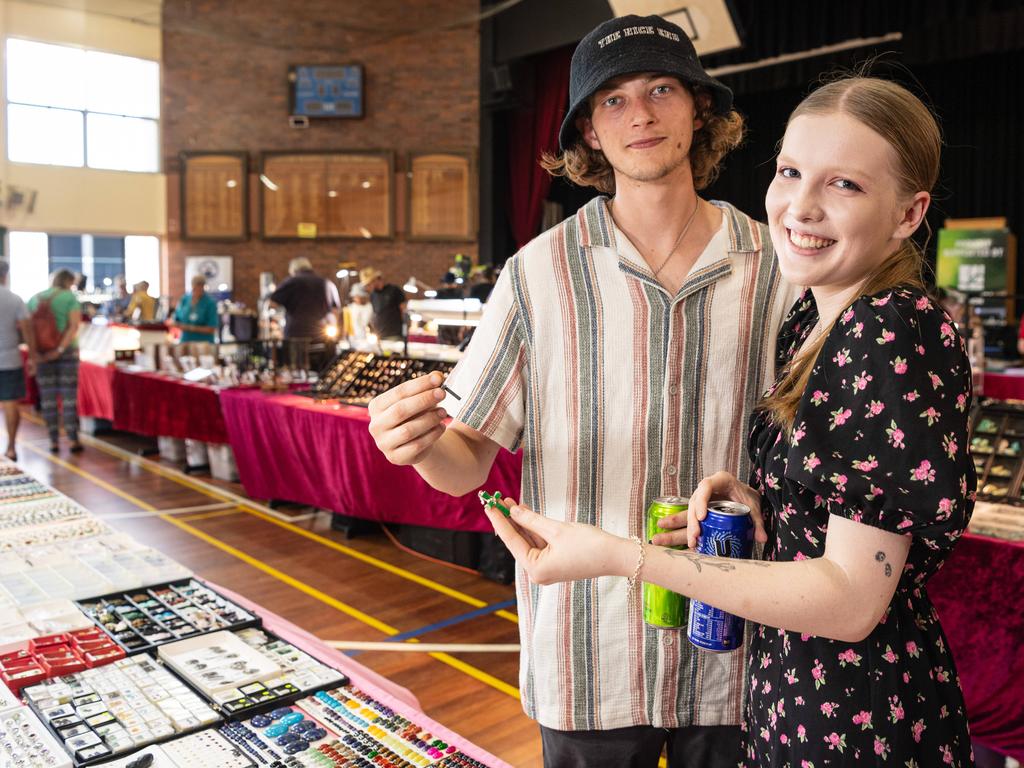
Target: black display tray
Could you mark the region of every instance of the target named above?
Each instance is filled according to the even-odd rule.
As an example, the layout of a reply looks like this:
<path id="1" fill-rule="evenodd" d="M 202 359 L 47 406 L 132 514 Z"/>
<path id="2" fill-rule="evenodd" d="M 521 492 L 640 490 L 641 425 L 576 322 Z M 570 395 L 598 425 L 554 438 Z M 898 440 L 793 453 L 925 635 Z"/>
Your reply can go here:
<path id="1" fill-rule="evenodd" d="M 76 601 L 76 605 L 121 648 L 129 655 L 156 649 L 161 645 L 196 636 L 224 630 L 230 631 L 259 626 L 263 623 L 259 616 L 240 606 L 222 595 L 200 579 L 190 577 L 143 587 L 127 591 L 120 591 L 97 597 Z M 177 610 L 182 605 L 172 606 L 153 593 L 162 593 L 168 590 L 182 598 L 184 602 L 203 608 L 203 604 L 194 602 L 188 597 L 177 592 L 177 588 L 186 587 L 194 583 L 234 608 L 243 619 L 221 626 L 204 628 L 198 626 Z M 177 635 L 152 641 L 131 626 L 132 622 L 144 618 L 152 623 L 171 632 L 183 632 Z M 116 608 L 125 608 L 120 618 L 130 625 L 120 632 L 107 627 L 108 622 L 101 618 L 101 613 L 90 608 L 104 603 L 108 604 L 109 610 L 116 613 Z M 148 601 L 135 602 L 133 598 L 148 595 Z M 140 643 L 134 643 L 125 633 L 131 632 Z M 168 630 L 168 622 L 173 622 L 176 630 Z M 126 618 L 136 612 L 142 616 L 134 618 Z M 113 601 L 124 601 L 122 606 Z M 166 617 L 169 611 L 175 617 Z M 180 627 L 175 620 L 183 622 Z"/>
<path id="2" fill-rule="evenodd" d="M 234 721 L 246 718 L 278 707 L 289 706 L 301 698 L 314 694 L 319 691 L 348 684 L 350 678 L 342 672 L 263 627 L 259 629 L 272 641 L 280 641 L 290 645 L 336 673 L 339 677 L 318 684 L 310 688 L 300 690 L 296 685 L 290 693 L 267 688 L 276 694 L 273 699 L 252 698 L 252 704 L 238 704 L 234 702 L 221 703 L 215 700 L 165 660 L 157 656 L 157 661 L 196 694 L 225 720 Z M 247 688 L 258 684 L 253 683 L 242 687 Z"/>

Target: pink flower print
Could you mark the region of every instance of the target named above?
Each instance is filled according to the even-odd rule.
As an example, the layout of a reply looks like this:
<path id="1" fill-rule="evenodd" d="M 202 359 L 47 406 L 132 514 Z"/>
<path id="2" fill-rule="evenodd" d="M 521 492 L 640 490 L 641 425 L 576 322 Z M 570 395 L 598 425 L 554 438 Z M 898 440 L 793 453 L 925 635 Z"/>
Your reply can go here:
<path id="1" fill-rule="evenodd" d="M 884 409 L 884 405 L 881 401 L 873 400 L 867 405 L 867 413 L 865 418 L 871 418 L 882 413 Z"/>
<path id="2" fill-rule="evenodd" d="M 870 500 L 880 497 L 884 495 L 884 490 L 872 484 L 870 488 L 870 493 L 866 496 Z"/>
<path id="3" fill-rule="evenodd" d="M 957 396 L 956 403 L 957 401 L 956 407 L 961 413 L 966 409 L 967 403 L 967 398 L 965 394 L 962 393 Z"/>
<path id="4" fill-rule="evenodd" d="M 831 412 L 832 420 L 829 429 L 830 432 L 837 427 L 845 424 L 848 419 L 852 415 L 852 411 L 848 408 L 841 408 Z"/>
<path id="5" fill-rule="evenodd" d="M 940 719 L 944 719 L 949 716 L 948 715 L 948 709 L 947 705 L 943 705 L 940 709 Z"/>
<path id="6" fill-rule="evenodd" d="M 770 739 L 770 733 L 766 727 L 762 727 L 760 730 L 760 736 L 764 741 L 768 742 Z"/>
<path id="7" fill-rule="evenodd" d="M 855 315 L 853 308 L 849 309 L 842 315 L 841 322 L 844 325 L 848 323 L 852 320 Z"/>
<path id="8" fill-rule="evenodd" d="M 871 719 L 872 715 L 870 711 L 862 711 L 854 715 L 852 719 L 853 723 L 861 726 L 862 730 L 866 730 L 872 727 Z"/>
<path id="9" fill-rule="evenodd" d="M 880 757 L 887 758 L 890 748 L 886 742 L 886 738 L 876 736 L 874 742 L 874 753 Z"/>
<path id="10" fill-rule="evenodd" d="M 949 765 L 953 763 L 953 757 L 951 749 L 948 745 L 943 745 L 940 751 L 942 752 L 943 758 L 943 763 Z"/>
<path id="11" fill-rule="evenodd" d="M 806 760 L 802 759 L 800 768 L 815 768 L 813 762 Z"/>
<path id="12" fill-rule="evenodd" d="M 952 459 L 956 456 L 958 449 L 958 445 L 954 432 L 943 436 L 942 442 L 944 450 L 949 458 Z"/>
<path id="13" fill-rule="evenodd" d="M 944 385 L 943 384 L 942 379 L 936 374 L 932 372 L 928 372 L 929 377 L 932 385 L 935 390 Z"/>
<path id="14" fill-rule="evenodd" d="M 890 717 L 890 721 L 895 724 L 904 719 L 905 713 L 898 696 L 894 695 L 894 696 L 889 697 Z"/>
<path id="15" fill-rule="evenodd" d="M 873 299 L 871 303 L 873 307 L 874 306 L 879 307 L 887 305 L 892 295 L 891 293 L 879 299 Z"/>
<path id="16" fill-rule="evenodd" d="M 938 667 L 935 671 L 935 677 L 939 682 L 944 683 L 949 682 L 949 673 L 942 667 Z"/>
<path id="17" fill-rule="evenodd" d="M 781 733 L 779 738 L 780 742 L 784 745 L 788 743 L 788 737 L 785 733 Z"/>
<path id="18" fill-rule="evenodd" d="M 839 368 L 843 367 L 850 362 L 851 358 L 849 349 L 841 349 L 832 360 L 832 362 L 836 363 Z"/>
<path id="19" fill-rule="evenodd" d="M 765 681 L 764 685 L 763 686 L 763 694 L 766 695 L 770 693 L 772 689 L 772 687 L 770 681 Z"/>
<path id="20" fill-rule="evenodd" d="M 808 558 L 804 553 L 800 552 L 796 552 L 793 558 L 794 561 L 806 560 Z"/>
<path id="21" fill-rule="evenodd" d="M 841 754 L 846 747 L 845 740 L 845 734 L 841 735 L 834 732 L 824 737 L 824 739 L 830 750 L 838 750 Z"/>
<path id="22" fill-rule="evenodd" d="M 829 393 L 820 391 L 821 390 L 815 390 L 811 398 L 814 405 L 818 406 L 825 402 L 827 402 L 829 398 Z"/>
<path id="23" fill-rule="evenodd" d="M 866 388 L 868 383 L 873 380 L 873 376 L 864 371 L 859 375 L 854 377 L 852 388 L 856 391 L 862 391 Z"/>
<path id="24" fill-rule="evenodd" d="M 821 712 L 827 717 L 834 717 L 835 712 L 838 708 L 838 703 L 832 702 L 823 702 L 820 706 Z"/>
<path id="25" fill-rule="evenodd" d="M 906 644 L 906 651 L 909 656 L 913 658 L 918 658 L 920 653 L 915 641 L 908 641 Z"/>
<path id="26" fill-rule="evenodd" d="M 902 398 L 908 402 L 914 402 L 919 398 L 919 394 L 916 389 L 910 392 L 906 393 Z"/>
<path id="27" fill-rule="evenodd" d="M 943 322 L 940 327 L 940 336 L 943 340 L 943 346 L 950 347 L 954 340 L 956 333 L 948 322 Z"/>
<path id="28" fill-rule="evenodd" d="M 854 325 L 852 333 L 854 337 L 858 339 L 862 337 L 863 328 L 864 326 L 863 322 L 859 322 Z"/>
<path id="29" fill-rule="evenodd" d="M 928 426 L 932 426 L 942 415 L 934 407 L 930 407 L 918 415 L 922 418 L 927 418 Z"/>
<path id="30" fill-rule="evenodd" d="M 797 668 L 792 668 L 787 670 L 784 676 L 788 684 L 792 685 L 800 681 L 795 674 Z"/>
<path id="31" fill-rule="evenodd" d="M 805 704 L 805 702 L 804 697 L 800 696 L 796 696 L 794 700 L 795 705 L 801 706 Z"/>
<path id="32" fill-rule="evenodd" d="M 889 439 L 889 442 L 893 447 L 902 449 L 906 447 L 903 441 L 904 435 L 903 431 L 899 428 L 893 419 L 889 428 L 886 428 L 886 432 Z"/>
<path id="33" fill-rule="evenodd" d="M 903 681 L 905 684 L 909 684 L 910 680 L 910 676 L 908 672 L 904 672 L 902 677 Z"/>
<path id="34" fill-rule="evenodd" d="M 939 502 L 937 515 L 939 520 L 948 520 L 951 515 L 953 507 L 953 502 L 951 499 L 943 497 Z"/>
<path id="35" fill-rule="evenodd" d="M 891 664 L 895 664 L 898 660 L 898 656 L 892 649 L 890 645 L 886 645 L 886 649 L 884 654 L 881 657 Z"/>
<path id="36" fill-rule="evenodd" d="M 812 677 L 814 680 L 816 690 L 820 689 L 826 682 L 826 674 L 822 664 L 819 660 L 815 659 L 815 663 L 811 671 Z"/>
<path id="37" fill-rule="evenodd" d="M 915 307 L 919 312 L 927 308 L 929 304 L 928 298 L 922 296 L 915 302 Z"/>
<path id="38" fill-rule="evenodd" d="M 911 471 L 911 479 L 919 481 L 927 484 L 935 480 L 935 469 L 931 467 L 930 461 L 923 459 L 919 466 Z"/>
<path id="39" fill-rule="evenodd" d="M 810 530 L 805 530 L 804 535 L 806 540 L 814 546 L 817 547 L 819 543 L 818 538 L 814 536 Z"/>
<path id="40" fill-rule="evenodd" d="M 915 348 L 916 352 L 921 356 L 925 355 L 925 348 L 924 346 L 919 344 Z"/>
<path id="41" fill-rule="evenodd" d="M 775 475 L 770 473 L 765 480 L 765 486 L 771 489 L 776 489 L 780 488 L 778 479 Z"/>
<path id="42" fill-rule="evenodd" d="M 883 345 L 887 343 L 891 343 L 895 338 L 895 333 L 891 331 L 887 330 L 883 328 L 880 337 L 876 338 L 876 344 Z"/>
<path id="43" fill-rule="evenodd" d="M 916 743 L 920 743 L 922 734 L 926 727 L 922 718 L 912 723 L 911 729 L 912 735 Z"/>
<path id="44" fill-rule="evenodd" d="M 821 461 L 817 458 L 815 453 L 813 452 L 804 457 L 803 463 L 805 471 L 810 472 L 820 465 Z"/>
<path id="45" fill-rule="evenodd" d="M 798 724 L 797 729 L 797 736 L 800 742 L 805 743 L 807 739 L 806 738 L 806 730 L 804 724 Z"/>
<path id="46" fill-rule="evenodd" d="M 802 439 L 806 433 L 805 424 L 802 423 L 800 427 L 794 428 L 791 439 L 792 445 L 797 446 Z M 780 434 L 781 437 L 781 431 Z"/>
<path id="47" fill-rule="evenodd" d="M 858 667 L 863 656 L 858 655 L 852 648 L 850 648 L 837 655 L 840 662 L 841 667 L 845 667 L 848 663 Z"/>
<path id="48" fill-rule="evenodd" d="M 847 475 L 834 473 L 829 480 L 836 486 L 837 490 L 841 492 L 845 491 L 846 483 L 848 480 Z"/>
<path id="49" fill-rule="evenodd" d="M 870 455 L 866 460 L 854 461 L 853 464 L 854 468 L 862 472 L 869 472 L 878 467 L 878 460 L 872 455 Z"/>
<path id="50" fill-rule="evenodd" d="M 772 654 L 766 653 L 762 653 L 760 660 L 760 668 L 763 669 L 767 668 L 771 664 L 772 658 Z"/>
<path id="51" fill-rule="evenodd" d="M 906 373 L 908 369 L 907 362 L 904 358 L 897 356 L 892 363 L 894 370 L 894 374 L 901 375 Z"/>

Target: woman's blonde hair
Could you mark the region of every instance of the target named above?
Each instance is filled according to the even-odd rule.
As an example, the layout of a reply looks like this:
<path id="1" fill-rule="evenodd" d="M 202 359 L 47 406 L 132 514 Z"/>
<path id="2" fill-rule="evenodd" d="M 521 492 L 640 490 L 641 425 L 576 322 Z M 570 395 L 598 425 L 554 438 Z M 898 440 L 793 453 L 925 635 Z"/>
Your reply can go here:
<path id="1" fill-rule="evenodd" d="M 847 76 L 823 85 L 804 99 L 791 114 L 787 126 L 802 115 L 828 115 L 840 113 L 851 117 L 882 136 L 893 149 L 896 161 L 893 169 L 901 195 L 910 196 L 921 191 L 931 192 L 938 178 L 942 142 L 939 127 L 931 111 L 907 89 L 891 81 L 866 76 Z M 792 430 L 798 407 L 818 356 L 834 324 L 834 320 L 828 328 L 822 329 L 814 342 L 793 359 L 772 394 L 763 401 L 760 407 L 769 412 L 774 422 L 788 431 Z M 859 295 L 871 295 L 899 286 L 911 286 L 923 290 L 924 251 L 909 237 L 865 280 Z"/>
<path id="2" fill-rule="evenodd" d="M 702 128 L 695 130 L 689 155 L 695 189 L 700 190 L 706 188 L 717 178 L 723 157 L 743 142 L 745 128 L 742 116 L 733 109 L 723 115 L 713 113 L 713 98 L 704 88 L 683 84 L 693 95 L 698 119 L 703 120 Z M 573 145 L 560 154 L 542 153 L 540 165 L 552 175 L 565 177 L 577 185 L 594 187 L 600 192 L 611 195 L 615 193 L 614 171 L 603 153 L 588 146 L 579 134 Z M 580 108 L 579 117 L 590 117 L 590 101 Z"/>

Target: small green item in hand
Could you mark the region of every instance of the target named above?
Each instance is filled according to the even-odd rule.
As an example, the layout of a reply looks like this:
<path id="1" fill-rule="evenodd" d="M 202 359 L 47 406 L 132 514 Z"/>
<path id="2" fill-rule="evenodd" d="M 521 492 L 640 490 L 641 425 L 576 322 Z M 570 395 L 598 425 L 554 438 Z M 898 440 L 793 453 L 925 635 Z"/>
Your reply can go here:
<path id="1" fill-rule="evenodd" d="M 500 492 L 496 492 L 489 494 L 484 491 L 479 491 L 478 497 L 484 507 L 488 507 L 496 509 L 502 513 L 506 517 L 510 517 L 510 510 L 505 506 L 500 503 L 502 497 Z"/>

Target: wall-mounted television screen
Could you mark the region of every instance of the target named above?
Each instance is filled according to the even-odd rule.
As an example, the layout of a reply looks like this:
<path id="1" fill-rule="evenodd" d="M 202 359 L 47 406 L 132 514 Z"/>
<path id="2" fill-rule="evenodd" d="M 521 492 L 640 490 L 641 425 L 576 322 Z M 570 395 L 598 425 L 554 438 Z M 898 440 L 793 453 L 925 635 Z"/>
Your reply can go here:
<path id="1" fill-rule="evenodd" d="M 292 115 L 313 118 L 360 118 L 364 116 L 363 66 L 359 65 L 342 65 L 334 66 L 312 65 L 291 67 L 289 71 L 290 105 Z"/>

